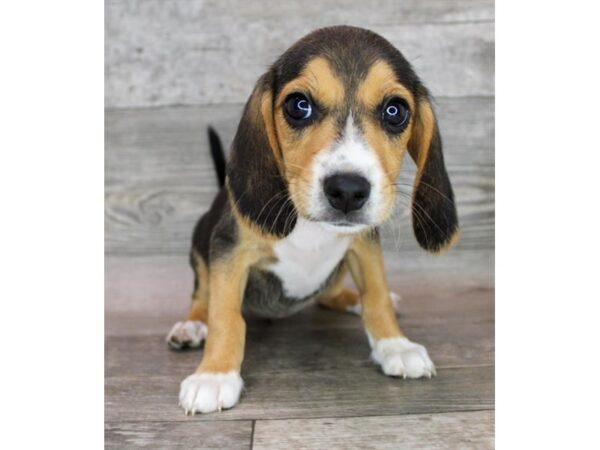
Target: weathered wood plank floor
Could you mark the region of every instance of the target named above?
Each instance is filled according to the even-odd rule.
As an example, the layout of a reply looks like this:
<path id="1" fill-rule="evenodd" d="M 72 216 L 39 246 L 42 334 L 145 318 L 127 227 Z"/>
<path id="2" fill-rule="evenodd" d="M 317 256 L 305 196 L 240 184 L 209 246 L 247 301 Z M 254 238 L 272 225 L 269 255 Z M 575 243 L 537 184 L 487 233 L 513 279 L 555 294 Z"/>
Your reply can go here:
<path id="1" fill-rule="evenodd" d="M 403 265 L 399 254 L 386 254 L 392 288 L 403 295 L 403 313 L 400 319 L 407 334 L 416 341 L 426 345 L 438 368 L 438 376 L 430 380 L 402 380 L 385 377 L 369 359 L 369 348 L 359 318 L 311 307 L 295 316 L 277 321 L 249 320 L 245 365 L 243 369 L 246 390 L 239 405 L 223 413 L 186 417 L 176 404 L 179 382 L 194 369 L 201 356 L 201 351 L 174 352 L 167 349 L 163 339 L 170 326 L 184 315 L 191 282 L 190 270 L 185 267 L 185 257 L 108 257 L 106 266 L 108 306 L 113 305 L 106 318 L 106 443 L 108 448 L 407 448 L 493 448 L 494 370 L 494 303 L 491 253 L 458 251 L 441 257 L 429 272 L 408 260 Z M 117 311 L 119 302 L 127 304 L 128 311 Z"/>

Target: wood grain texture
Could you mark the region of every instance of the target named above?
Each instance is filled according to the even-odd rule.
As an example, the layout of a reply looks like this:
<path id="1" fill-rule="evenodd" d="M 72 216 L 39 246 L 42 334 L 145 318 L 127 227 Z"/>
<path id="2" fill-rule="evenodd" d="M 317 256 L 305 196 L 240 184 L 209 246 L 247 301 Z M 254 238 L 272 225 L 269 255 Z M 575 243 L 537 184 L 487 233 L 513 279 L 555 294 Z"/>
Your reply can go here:
<path id="1" fill-rule="evenodd" d="M 269 376 L 275 373 L 287 373 L 291 375 L 302 365 L 301 372 L 308 370 L 330 370 L 338 368 L 354 369 L 371 365 L 369 361 L 370 349 L 359 318 L 350 316 L 345 327 L 314 317 L 310 319 L 320 323 L 319 327 L 307 325 L 307 320 L 301 320 L 297 323 L 287 320 L 269 324 L 249 323 L 244 371 L 250 375 L 256 376 L 260 375 Z M 494 361 L 493 325 L 489 320 L 473 318 L 472 323 L 454 324 L 450 327 L 406 320 L 405 329 L 410 338 L 426 346 L 431 357 L 438 368 L 454 368 L 468 366 L 491 365 Z M 166 347 L 164 337 L 173 323 L 168 323 L 163 334 L 156 336 L 131 336 L 111 337 L 106 342 L 107 351 L 105 365 L 105 373 L 107 377 L 139 376 L 141 380 L 149 374 L 156 376 L 169 376 L 175 373 L 184 374 L 194 369 L 202 355 L 202 351 L 171 352 Z M 334 311 L 322 314 L 333 315 Z"/>
<path id="2" fill-rule="evenodd" d="M 169 375 L 153 375 L 149 373 L 142 377 L 135 375 L 106 377 L 105 382 L 105 420 L 110 422 L 147 421 L 197 421 L 336 417 L 380 415 L 396 415 L 494 409 L 494 370 L 492 366 L 478 366 L 438 370 L 438 375 L 432 379 L 404 380 L 385 376 L 372 364 L 363 359 L 364 365 L 350 369 L 346 366 L 316 370 L 313 364 L 305 366 L 300 363 L 295 369 L 268 373 L 259 373 L 243 369 L 242 374 L 245 384 L 245 389 L 239 404 L 232 409 L 215 414 L 209 414 L 192 417 L 186 416 L 178 405 L 177 397 L 181 380 L 194 371 L 194 367 L 180 372 L 175 370 Z M 312 355 L 306 355 L 306 360 L 311 361 Z"/>
<path id="3" fill-rule="evenodd" d="M 105 449 L 129 449 L 133 448 L 162 449 L 170 448 L 181 449 L 217 449 L 246 450 L 250 448 L 252 433 L 252 421 L 231 421 L 227 422 L 197 423 L 149 422 L 145 423 L 133 422 L 106 423 L 105 428 Z"/>
<path id="4" fill-rule="evenodd" d="M 494 448 L 494 413 L 489 410 L 472 412 L 402 416 L 384 416 L 335 419 L 261 420 L 256 423 L 253 444 L 253 450 L 265 450 L 291 448 L 298 450 L 319 449 L 343 449 L 438 450 L 485 450 Z"/>
<path id="5" fill-rule="evenodd" d="M 275 59 L 297 39 L 318 27 L 343 24 L 365 27 L 383 35 L 402 51 L 435 94 L 452 96 L 494 95 L 494 4 L 493 0 L 430 1 L 408 0 L 400 2 L 385 0 L 366 2 L 358 0 L 326 0 L 309 4 L 271 0 L 251 2 L 240 0 L 211 1 L 201 0 L 107 0 L 105 30 L 107 38 L 105 50 L 106 77 L 105 86 L 105 104 L 109 107 L 136 107 L 181 104 L 207 104 L 238 103 L 249 94 L 255 81 Z"/>
<path id="6" fill-rule="evenodd" d="M 187 253 L 194 224 L 211 203 L 217 190 L 215 174 L 210 160 L 206 135 L 206 125 L 213 124 L 222 136 L 225 145 L 229 147 L 239 120 L 241 105 L 223 106 L 145 109 L 141 110 L 106 110 L 105 201 L 105 247 L 108 254 L 130 255 Z M 445 157 L 457 200 L 462 237 L 458 249 L 493 249 L 494 237 L 494 98 L 474 98 L 462 99 L 440 98 L 436 104 L 445 146 Z M 399 205 L 393 224 L 383 228 L 386 247 L 400 250 L 416 250 L 417 246 L 413 238 L 406 198 Z M 407 158 L 399 181 L 404 196 L 410 195 L 415 165 Z"/>

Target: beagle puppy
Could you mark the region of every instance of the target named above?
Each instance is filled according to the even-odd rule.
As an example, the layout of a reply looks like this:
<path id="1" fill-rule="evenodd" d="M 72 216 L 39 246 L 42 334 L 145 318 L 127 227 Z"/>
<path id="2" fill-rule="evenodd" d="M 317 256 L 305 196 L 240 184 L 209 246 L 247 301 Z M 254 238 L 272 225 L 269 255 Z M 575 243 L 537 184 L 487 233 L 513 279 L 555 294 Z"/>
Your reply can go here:
<path id="1" fill-rule="evenodd" d="M 235 406 L 243 388 L 241 372 L 245 341 L 244 312 L 275 319 L 293 314 L 315 301 L 330 309 L 360 313 L 375 361 L 387 376 L 417 378 L 435 376 L 435 368 L 424 347 L 409 340 L 400 329 L 387 282 L 378 228 L 390 217 L 395 204 L 398 174 L 406 150 L 417 165 L 412 203 L 413 231 L 420 246 L 433 253 L 449 248 L 458 240 L 458 223 L 452 188 L 445 168 L 440 136 L 429 94 L 403 55 L 384 38 L 368 30 L 340 25 L 313 31 L 290 47 L 258 81 L 244 109 L 226 166 L 217 134 L 210 132 L 211 149 L 222 188 L 208 211 L 194 229 L 191 259 L 196 278 L 191 308 L 186 320 L 176 324 L 166 338 L 172 348 L 197 347 L 205 340 L 202 360 L 196 372 L 182 381 L 178 398 L 186 413 L 207 413 Z M 349 270 L 359 292 L 344 288 L 341 280 Z"/>

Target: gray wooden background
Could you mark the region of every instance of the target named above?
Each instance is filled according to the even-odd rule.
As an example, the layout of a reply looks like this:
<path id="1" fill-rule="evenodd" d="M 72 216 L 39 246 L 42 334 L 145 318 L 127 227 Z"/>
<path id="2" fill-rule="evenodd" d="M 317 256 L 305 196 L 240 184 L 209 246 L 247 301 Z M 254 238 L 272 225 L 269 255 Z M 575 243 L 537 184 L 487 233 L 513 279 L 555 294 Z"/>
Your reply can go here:
<path id="1" fill-rule="evenodd" d="M 194 222 L 208 206 L 216 191 L 216 180 L 209 160 L 205 129 L 208 124 L 215 125 L 227 145 L 231 142 L 242 107 L 256 80 L 273 60 L 298 38 L 318 27 L 335 24 L 350 24 L 371 29 L 387 38 L 402 51 L 434 94 L 444 142 L 447 164 L 455 190 L 462 229 L 462 239 L 456 252 L 493 252 L 494 240 L 494 5 L 492 0 L 407 0 L 401 1 L 321 0 L 317 2 L 248 1 L 232 0 L 106 0 L 106 32 L 105 87 L 106 119 L 105 202 L 105 247 L 107 255 L 116 258 L 135 256 L 186 256 Z M 418 261 L 428 258 L 415 245 L 407 210 L 400 205 L 392 226 L 385 228 L 386 249 Z M 408 158 L 402 178 L 408 184 L 404 190 L 409 193 L 413 167 Z"/>

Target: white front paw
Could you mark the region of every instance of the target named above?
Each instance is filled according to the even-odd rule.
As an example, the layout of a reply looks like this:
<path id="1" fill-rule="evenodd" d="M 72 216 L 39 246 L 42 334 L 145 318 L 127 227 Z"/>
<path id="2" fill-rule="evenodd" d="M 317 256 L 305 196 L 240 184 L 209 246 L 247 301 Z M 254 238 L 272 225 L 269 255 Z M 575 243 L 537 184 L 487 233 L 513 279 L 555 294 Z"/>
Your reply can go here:
<path id="1" fill-rule="evenodd" d="M 180 406 L 184 409 L 186 414 L 190 413 L 195 414 L 196 412 L 205 413 L 219 411 L 233 407 L 238 402 L 243 386 L 243 381 L 238 372 L 233 371 L 226 373 L 197 373 L 189 376 L 182 381 L 180 389 L 179 400 Z"/>
<path id="2" fill-rule="evenodd" d="M 401 376 L 404 378 L 415 378 L 426 377 L 431 378 L 432 375 L 436 375 L 436 371 L 433 363 L 429 357 L 426 348 L 419 344 L 412 342 L 404 337 L 397 337 L 378 340 L 373 343 L 372 357 L 381 366 L 384 373 L 390 376 Z"/>
<path id="3" fill-rule="evenodd" d="M 193 348 L 200 346 L 200 345 L 206 337 L 208 330 L 208 326 L 201 321 L 184 321 L 182 322 L 177 322 L 173 327 L 166 337 L 166 341 L 170 347 L 178 350 L 187 347 Z"/>

